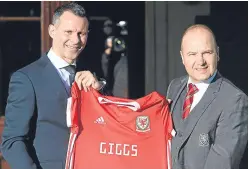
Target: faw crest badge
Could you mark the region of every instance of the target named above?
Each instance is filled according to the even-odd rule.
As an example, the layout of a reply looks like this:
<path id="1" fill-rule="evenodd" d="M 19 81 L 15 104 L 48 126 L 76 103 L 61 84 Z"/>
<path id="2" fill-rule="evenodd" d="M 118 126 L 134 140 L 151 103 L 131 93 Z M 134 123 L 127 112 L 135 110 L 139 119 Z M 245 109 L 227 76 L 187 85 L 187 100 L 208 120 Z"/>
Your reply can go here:
<path id="1" fill-rule="evenodd" d="M 204 147 L 209 145 L 209 135 L 205 133 L 203 133 L 199 135 L 199 146 L 200 146 Z"/>
<path id="2" fill-rule="evenodd" d="M 148 116 L 138 116 L 136 119 L 136 131 L 143 132 L 149 131 L 150 129 L 150 121 Z"/>

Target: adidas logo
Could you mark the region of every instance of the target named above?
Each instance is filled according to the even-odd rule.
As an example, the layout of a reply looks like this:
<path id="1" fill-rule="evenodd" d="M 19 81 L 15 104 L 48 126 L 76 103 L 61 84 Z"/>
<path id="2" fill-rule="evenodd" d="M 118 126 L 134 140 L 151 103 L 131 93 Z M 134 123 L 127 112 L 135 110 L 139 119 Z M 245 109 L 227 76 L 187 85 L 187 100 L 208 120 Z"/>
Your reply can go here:
<path id="1" fill-rule="evenodd" d="M 102 116 L 98 118 L 94 121 L 94 123 L 101 124 L 106 124 L 103 117 Z"/>

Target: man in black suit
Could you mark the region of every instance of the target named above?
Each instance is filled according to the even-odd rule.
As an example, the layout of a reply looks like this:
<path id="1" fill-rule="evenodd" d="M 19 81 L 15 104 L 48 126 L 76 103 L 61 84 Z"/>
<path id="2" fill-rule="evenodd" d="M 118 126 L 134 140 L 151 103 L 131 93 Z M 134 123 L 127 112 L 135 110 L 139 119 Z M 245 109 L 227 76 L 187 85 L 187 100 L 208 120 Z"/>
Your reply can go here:
<path id="1" fill-rule="evenodd" d="M 75 76 L 75 80 L 80 89 L 88 90 L 90 86 L 98 90 L 103 86 L 90 71 L 83 71 L 75 73 L 76 60 L 80 53 L 86 45 L 88 33 L 88 20 L 84 8 L 76 3 L 71 2 L 56 9 L 53 18 L 53 22 L 49 27 L 49 34 L 53 40 L 52 47 L 48 53 L 43 55 L 40 59 L 17 71 L 12 75 L 9 86 L 9 93 L 5 115 L 5 125 L 2 137 L 2 152 L 4 157 L 10 165 L 12 169 L 61 169 L 65 168 L 65 162 L 69 136 L 69 129 L 66 124 L 66 112 L 67 100 L 70 96 L 70 88 Z"/>

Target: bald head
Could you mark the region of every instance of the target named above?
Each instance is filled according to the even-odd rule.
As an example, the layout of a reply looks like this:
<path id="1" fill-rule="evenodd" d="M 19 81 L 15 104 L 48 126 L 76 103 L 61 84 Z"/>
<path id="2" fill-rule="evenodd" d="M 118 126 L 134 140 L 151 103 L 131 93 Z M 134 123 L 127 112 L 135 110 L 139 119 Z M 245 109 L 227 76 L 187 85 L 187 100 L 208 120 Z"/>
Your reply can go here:
<path id="1" fill-rule="evenodd" d="M 184 32 L 181 45 L 181 49 L 180 53 L 182 58 L 182 61 L 189 76 L 192 81 L 198 83 L 198 82 L 206 80 L 211 77 L 214 73 L 216 71 L 219 58 L 218 54 L 218 50 L 213 32 L 206 26 L 204 25 L 194 25 L 190 27 Z"/>
<path id="2" fill-rule="evenodd" d="M 198 33 L 202 32 L 201 33 L 207 34 L 209 35 L 211 40 L 212 40 L 214 45 L 215 45 L 215 48 L 217 48 L 217 45 L 215 36 L 213 32 L 208 26 L 201 24 L 197 24 L 193 25 L 186 29 L 184 33 L 183 34 L 181 42 L 181 50 L 183 50 L 183 42 L 184 42 L 186 38 L 184 38 L 188 35 L 192 36 L 190 35 L 197 33 Z"/>

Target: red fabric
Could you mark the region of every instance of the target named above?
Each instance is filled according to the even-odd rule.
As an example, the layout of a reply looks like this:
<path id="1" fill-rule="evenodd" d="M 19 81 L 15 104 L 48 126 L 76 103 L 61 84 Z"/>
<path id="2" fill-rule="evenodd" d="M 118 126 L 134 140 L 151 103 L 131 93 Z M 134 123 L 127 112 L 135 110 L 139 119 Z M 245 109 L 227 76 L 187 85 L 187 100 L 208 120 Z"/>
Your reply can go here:
<path id="1" fill-rule="evenodd" d="M 183 107 L 183 114 L 182 118 L 185 119 L 187 118 L 190 112 L 191 106 L 193 102 L 193 98 L 195 93 L 198 92 L 198 88 L 193 84 L 189 83 L 188 88 L 187 96 L 186 96 Z"/>
<path id="2" fill-rule="evenodd" d="M 102 95 L 93 89 L 89 92 L 79 91 L 77 84 L 74 83 L 72 87 L 72 106 L 71 115 L 72 125 L 66 164 L 66 169 L 151 169 L 171 169 L 171 157 L 170 152 L 172 135 L 171 134 L 173 129 L 171 116 L 166 98 L 155 92 L 136 100 L 126 99 Z M 138 102 L 140 107 L 136 111 L 129 108 L 131 102 Z M 101 97 L 114 102 L 100 103 L 98 101 Z"/>

